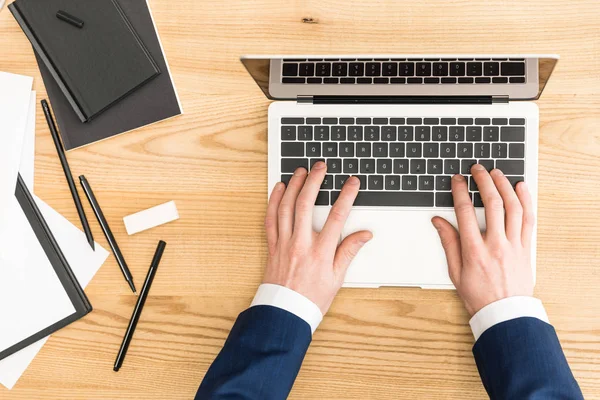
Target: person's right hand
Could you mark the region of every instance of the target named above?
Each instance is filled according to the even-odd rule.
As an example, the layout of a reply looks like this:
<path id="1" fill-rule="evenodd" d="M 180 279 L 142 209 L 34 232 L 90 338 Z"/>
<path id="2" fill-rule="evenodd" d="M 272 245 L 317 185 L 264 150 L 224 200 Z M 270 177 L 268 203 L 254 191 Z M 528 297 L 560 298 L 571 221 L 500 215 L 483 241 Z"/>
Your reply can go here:
<path id="1" fill-rule="evenodd" d="M 455 175 L 452 179 L 452 190 L 456 215 L 458 223 L 458 231 L 447 221 L 440 217 L 433 217 L 432 222 L 438 231 L 447 259 L 450 277 L 471 316 L 490 303 L 512 296 L 532 296 L 534 285 L 531 266 L 530 254 L 532 234 L 535 221 L 531 197 L 525 182 L 518 183 L 515 191 L 509 181 L 500 170 L 494 169 L 489 174 L 483 166 L 477 164 L 471 168 L 472 175 L 479 189 L 485 209 L 486 232 L 482 234 L 479 228 L 474 209 L 468 193 L 467 182 L 463 176 Z"/>

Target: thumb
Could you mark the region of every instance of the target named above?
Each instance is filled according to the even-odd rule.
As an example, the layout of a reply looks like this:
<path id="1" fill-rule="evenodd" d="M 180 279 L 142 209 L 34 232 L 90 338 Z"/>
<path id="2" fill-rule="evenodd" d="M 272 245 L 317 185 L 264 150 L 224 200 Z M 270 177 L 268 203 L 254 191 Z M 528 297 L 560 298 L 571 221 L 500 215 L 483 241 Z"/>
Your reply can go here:
<path id="1" fill-rule="evenodd" d="M 334 259 L 333 266 L 335 271 L 343 277 L 345 274 L 351 262 L 365 244 L 372 239 L 373 236 L 371 232 L 367 231 L 359 231 L 347 236 L 338 247 Z"/>
<path id="2" fill-rule="evenodd" d="M 449 274 L 451 279 L 456 287 L 459 282 L 461 273 L 462 265 L 461 245 L 458 231 L 446 220 L 440 217 L 433 217 L 432 223 L 438 232 L 447 260 Z"/>

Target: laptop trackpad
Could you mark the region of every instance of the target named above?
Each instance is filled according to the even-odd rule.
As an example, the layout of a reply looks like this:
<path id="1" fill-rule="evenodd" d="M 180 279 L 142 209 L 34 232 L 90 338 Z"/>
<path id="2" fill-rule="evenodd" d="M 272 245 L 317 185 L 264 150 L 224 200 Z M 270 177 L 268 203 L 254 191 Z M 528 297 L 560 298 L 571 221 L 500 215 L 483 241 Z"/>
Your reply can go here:
<path id="1" fill-rule="evenodd" d="M 439 209 L 423 210 L 379 210 L 356 209 L 351 212 L 343 232 L 343 237 L 360 230 L 370 230 L 373 234 L 373 239 L 363 247 L 349 268 L 345 282 L 352 283 L 383 285 L 414 285 L 418 286 L 437 285 L 451 285 L 447 270 L 445 255 L 437 232 L 430 220 L 435 216 L 443 217 L 456 227 L 456 219 L 453 209 L 443 210 Z M 483 209 L 477 211 L 479 222 L 483 229 Z"/>

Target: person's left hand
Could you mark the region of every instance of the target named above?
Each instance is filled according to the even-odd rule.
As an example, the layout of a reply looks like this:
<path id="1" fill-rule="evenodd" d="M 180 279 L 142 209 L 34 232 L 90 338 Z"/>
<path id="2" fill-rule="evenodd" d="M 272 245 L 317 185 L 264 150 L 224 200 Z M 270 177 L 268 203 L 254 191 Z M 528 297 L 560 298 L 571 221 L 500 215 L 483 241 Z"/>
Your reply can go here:
<path id="1" fill-rule="evenodd" d="M 336 202 L 331 209 L 327 220 L 320 234 L 314 231 L 312 225 L 314 205 L 326 172 L 326 164 L 321 161 L 315 164 L 309 174 L 302 167 L 296 170 L 287 187 L 280 181 L 274 188 L 270 198 L 265 223 L 269 254 L 268 261 L 263 282 L 280 285 L 296 291 L 316 304 L 325 316 L 342 284 L 347 270 L 352 260 L 364 244 L 372 238 L 372 234 L 367 231 L 356 232 L 346 237 L 338 247 L 342 230 L 359 190 L 360 182 L 357 177 L 350 177 L 346 182 Z"/>

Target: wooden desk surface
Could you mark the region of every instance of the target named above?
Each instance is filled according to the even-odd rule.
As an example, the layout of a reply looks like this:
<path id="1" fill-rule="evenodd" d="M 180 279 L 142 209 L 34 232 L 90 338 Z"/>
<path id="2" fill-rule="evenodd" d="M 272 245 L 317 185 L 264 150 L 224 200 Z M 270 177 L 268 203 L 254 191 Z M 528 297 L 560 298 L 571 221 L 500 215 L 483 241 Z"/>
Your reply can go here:
<path id="1" fill-rule="evenodd" d="M 237 314 L 247 307 L 259 283 L 266 259 L 263 220 L 266 204 L 267 142 L 267 101 L 237 59 L 242 54 L 349 53 L 558 53 L 562 58 L 539 103 L 541 123 L 537 295 L 543 300 L 586 398 L 600 398 L 600 82 L 600 4 L 597 0 L 467 1 L 430 0 L 419 2 L 379 1 L 180 0 L 176 2 L 151 0 L 153 12 L 185 112 L 181 117 L 68 153 L 74 175 L 85 173 L 93 186 L 132 270 L 137 286 L 141 285 L 159 238 L 169 244 L 122 371 L 116 374 L 111 369 L 135 300 L 111 256 L 85 291 L 96 309 L 91 315 L 52 336 L 12 392 L 0 387 L 0 399 L 191 399 L 207 369 L 221 347 Z M 373 290 L 343 289 L 316 334 L 290 399 L 485 399 L 471 352 L 473 341 L 467 322 L 468 318 L 454 292 L 396 288 Z M 38 106 L 36 124 L 36 193 L 79 227 L 77 216 L 41 110 Z M 0 70 L 34 76 L 38 100 L 47 97 L 30 45 L 6 8 L 0 12 Z M 130 237 L 126 235 L 121 217 L 168 200 L 176 200 L 181 216 L 179 221 Z M 92 231 L 102 245 L 108 247 L 96 222 Z"/>

